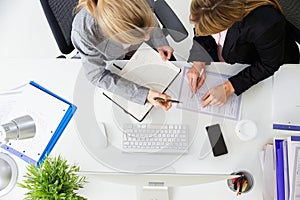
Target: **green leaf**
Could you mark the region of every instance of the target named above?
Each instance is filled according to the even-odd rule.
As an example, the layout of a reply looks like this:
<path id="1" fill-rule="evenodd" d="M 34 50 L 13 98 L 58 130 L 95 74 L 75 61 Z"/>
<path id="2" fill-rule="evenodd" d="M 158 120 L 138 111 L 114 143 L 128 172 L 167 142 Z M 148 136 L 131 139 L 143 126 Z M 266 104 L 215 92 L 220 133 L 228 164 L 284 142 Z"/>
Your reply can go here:
<path id="1" fill-rule="evenodd" d="M 76 194 L 76 192 L 79 188 L 83 188 L 84 183 L 86 183 L 86 177 L 81 177 L 74 172 L 79 172 L 80 167 L 76 165 L 69 165 L 66 160 L 59 156 L 55 157 L 51 157 L 47 156 L 44 161 L 39 168 L 31 164 L 27 166 L 26 170 L 26 174 L 23 183 L 18 183 L 19 186 L 28 190 L 26 194 L 24 199 L 29 199 L 33 200 L 38 199 L 52 200 L 59 199 L 59 200 L 66 199 L 74 200 L 75 199 L 87 199 Z"/>

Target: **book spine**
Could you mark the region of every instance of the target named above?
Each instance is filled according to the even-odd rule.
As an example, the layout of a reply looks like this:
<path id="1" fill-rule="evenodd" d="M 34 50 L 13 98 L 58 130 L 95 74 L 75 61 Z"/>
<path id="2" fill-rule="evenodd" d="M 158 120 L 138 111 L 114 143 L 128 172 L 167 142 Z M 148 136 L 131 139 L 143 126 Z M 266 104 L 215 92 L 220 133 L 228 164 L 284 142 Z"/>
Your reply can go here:
<path id="1" fill-rule="evenodd" d="M 283 149 L 283 140 L 275 140 L 275 150 L 276 168 L 276 178 L 277 200 L 285 200 L 285 194 L 284 189 L 285 191 L 284 176 L 284 166 Z"/>

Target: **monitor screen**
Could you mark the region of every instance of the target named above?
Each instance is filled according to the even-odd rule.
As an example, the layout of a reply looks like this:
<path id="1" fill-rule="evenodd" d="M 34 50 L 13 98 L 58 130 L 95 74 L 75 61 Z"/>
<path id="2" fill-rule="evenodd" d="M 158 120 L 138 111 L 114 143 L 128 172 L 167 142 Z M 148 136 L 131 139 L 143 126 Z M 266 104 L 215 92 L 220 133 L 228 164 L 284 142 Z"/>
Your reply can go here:
<path id="1" fill-rule="evenodd" d="M 201 184 L 230 179 L 232 179 L 240 176 L 241 175 L 218 174 L 205 174 L 173 173 L 133 173 L 111 172 L 85 171 L 81 171 L 77 174 L 89 177 L 98 177 L 100 181 L 105 181 L 120 184 L 130 185 L 137 186 L 142 186 L 142 190 L 140 199 L 143 200 L 155 199 L 160 200 L 169 200 L 168 187 L 188 186 Z"/>
<path id="2" fill-rule="evenodd" d="M 154 183 L 160 183 L 164 186 L 170 187 L 194 185 L 212 182 L 230 179 L 240 176 L 225 174 L 200 174 L 178 173 L 133 173 L 111 172 L 85 171 L 80 171 L 79 174 L 89 177 L 90 176 L 97 177 L 101 180 L 116 183 L 129 185 L 144 186 L 148 186 Z"/>

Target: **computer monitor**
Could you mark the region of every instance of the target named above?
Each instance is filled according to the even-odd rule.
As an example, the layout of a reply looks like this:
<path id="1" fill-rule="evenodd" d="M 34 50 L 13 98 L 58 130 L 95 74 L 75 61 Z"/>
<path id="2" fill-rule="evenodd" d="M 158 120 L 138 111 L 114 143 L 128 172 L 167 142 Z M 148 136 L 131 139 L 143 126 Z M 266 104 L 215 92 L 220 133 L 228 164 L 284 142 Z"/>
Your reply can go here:
<path id="1" fill-rule="evenodd" d="M 193 174 L 171 173 L 124 173 L 89 171 L 81 171 L 77 174 L 89 177 L 99 177 L 101 181 L 106 181 L 115 183 L 122 184 L 137 186 L 142 186 L 142 190 L 140 200 L 150 200 L 154 199 L 159 200 L 169 200 L 169 196 L 168 187 L 188 186 L 201 184 L 230 179 L 236 178 L 241 175 L 216 174 Z"/>

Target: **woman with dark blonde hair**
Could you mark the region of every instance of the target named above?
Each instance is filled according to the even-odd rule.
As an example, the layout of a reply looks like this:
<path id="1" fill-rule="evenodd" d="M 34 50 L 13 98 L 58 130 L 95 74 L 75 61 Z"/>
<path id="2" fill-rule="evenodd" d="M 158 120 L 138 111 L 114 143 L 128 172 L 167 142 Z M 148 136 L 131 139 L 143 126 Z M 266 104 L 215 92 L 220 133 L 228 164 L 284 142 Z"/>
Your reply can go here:
<path id="1" fill-rule="evenodd" d="M 190 86 L 194 93 L 200 88 L 205 79 L 205 62 L 209 61 L 202 57 L 205 52 L 201 52 L 201 48 L 195 48 L 199 44 L 206 50 L 211 57 L 212 61 L 224 61 L 231 64 L 237 63 L 248 64 L 250 65 L 230 78 L 223 84 L 210 89 L 202 98 L 202 106 L 213 105 L 221 105 L 225 104 L 230 95 L 234 93 L 239 95 L 257 83 L 273 75 L 283 63 L 299 63 L 299 51 L 293 35 L 290 35 L 289 28 L 289 24 L 282 14 L 280 6 L 276 0 L 192 0 L 190 8 L 190 20 L 195 26 L 194 30 L 195 34 L 193 46 L 190 52 L 190 56 L 189 60 L 194 62 L 192 67 L 187 74 Z M 203 72 L 200 76 L 201 70 Z"/>
<path id="2" fill-rule="evenodd" d="M 75 16 L 73 22 L 71 36 L 72 42 L 80 54 L 87 77 L 92 83 L 98 87 L 102 88 L 136 103 L 143 104 L 147 101 L 154 105 L 167 110 L 171 107 L 171 102 L 163 103 L 155 101 L 153 97 L 160 97 L 166 99 L 170 98 L 169 96 L 136 84 L 121 77 L 106 69 L 108 61 L 129 58 L 142 42 L 147 41 L 159 52 L 163 60 L 168 60 L 172 57 L 173 50 L 169 45 L 158 24 L 153 12 L 145 0 L 79 0 Z"/>

